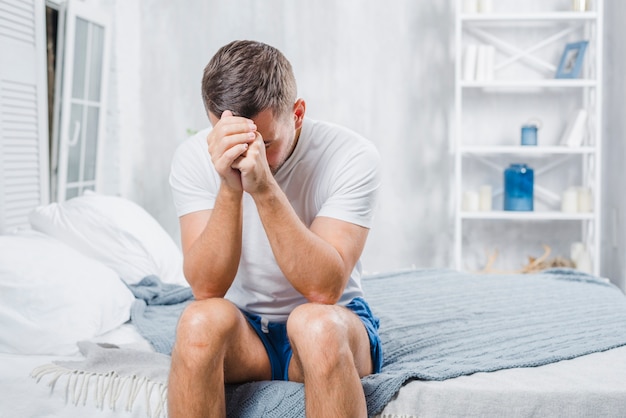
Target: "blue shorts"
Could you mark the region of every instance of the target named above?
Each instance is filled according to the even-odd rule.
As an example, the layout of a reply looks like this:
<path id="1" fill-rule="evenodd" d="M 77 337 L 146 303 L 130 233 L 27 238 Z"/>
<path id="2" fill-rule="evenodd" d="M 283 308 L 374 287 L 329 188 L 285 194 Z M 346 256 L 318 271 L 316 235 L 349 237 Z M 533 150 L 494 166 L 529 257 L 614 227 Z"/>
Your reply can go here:
<path id="1" fill-rule="evenodd" d="M 246 312 L 242 310 L 248 321 L 254 329 L 265 347 L 270 361 L 272 373 L 271 380 L 288 380 L 288 368 L 293 352 L 287 334 L 285 323 L 268 323 L 264 324 L 260 316 Z M 379 320 L 372 312 L 366 301 L 362 297 L 357 297 L 351 301 L 346 307 L 356 314 L 365 326 L 368 334 L 373 367 L 373 373 L 377 373 L 381 371 L 383 360 L 382 344 L 378 334 Z"/>

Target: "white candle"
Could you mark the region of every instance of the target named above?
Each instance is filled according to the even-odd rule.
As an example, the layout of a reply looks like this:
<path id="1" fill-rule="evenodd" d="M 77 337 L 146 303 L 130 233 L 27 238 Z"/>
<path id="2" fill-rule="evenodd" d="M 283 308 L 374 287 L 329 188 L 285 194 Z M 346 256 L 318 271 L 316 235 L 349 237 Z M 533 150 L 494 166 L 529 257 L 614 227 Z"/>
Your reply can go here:
<path id="1" fill-rule="evenodd" d="M 576 269 L 582 272 L 590 274 L 592 273 L 592 264 L 591 257 L 588 251 L 587 250 L 583 250 L 579 257 L 576 261 Z"/>
<path id="2" fill-rule="evenodd" d="M 477 211 L 479 207 L 479 196 L 477 192 L 473 191 L 466 191 L 463 195 L 463 211 Z"/>
<path id="3" fill-rule="evenodd" d="M 491 13 L 492 11 L 492 0 L 478 0 L 478 11 L 482 13 Z"/>
<path id="4" fill-rule="evenodd" d="M 478 0 L 463 0 L 463 12 L 466 13 L 476 13 L 478 10 Z"/>
<path id="5" fill-rule="evenodd" d="M 482 185 L 479 189 L 479 211 L 488 211 L 492 210 L 492 187 L 489 185 Z"/>
<path id="6" fill-rule="evenodd" d="M 561 207 L 561 211 L 568 213 L 574 213 L 578 211 L 578 193 L 576 188 L 570 187 L 564 191 L 562 198 Z"/>
<path id="7" fill-rule="evenodd" d="M 592 195 L 590 187 L 579 187 L 578 190 L 577 199 L 578 199 L 577 203 L 579 212 L 592 212 Z"/>

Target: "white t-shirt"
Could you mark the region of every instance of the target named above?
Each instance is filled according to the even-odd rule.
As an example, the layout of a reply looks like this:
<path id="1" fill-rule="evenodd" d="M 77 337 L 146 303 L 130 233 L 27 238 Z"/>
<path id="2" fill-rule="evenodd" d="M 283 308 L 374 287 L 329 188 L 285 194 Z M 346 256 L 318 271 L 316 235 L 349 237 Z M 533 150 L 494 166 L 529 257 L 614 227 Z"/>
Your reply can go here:
<path id="1" fill-rule="evenodd" d="M 354 132 L 339 126 L 305 118 L 295 150 L 275 175 L 276 180 L 301 220 L 308 228 L 316 216 L 329 217 L 370 228 L 379 184 L 379 155 L 373 144 Z M 243 224 L 242 253 L 237 274 L 225 297 L 242 309 L 261 316 L 272 322 L 285 322 L 289 314 L 295 307 L 308 301 L 286 279 L 277 264 L 254 202 L 249 194 L 243 193 Z M 210 131 L 209 127 L 188 139 L 179 146 L 173 158 L 170 179 L 176 211 L 179 217 L 192 212 L 213 208 L 221 181 L 208 152 L 206 137 Z M 354 269 L 344 292 L 338 304 L 346 305 L 354 298 L 363 295 L 360 282 L 361 266 L 360 260 Z"/>

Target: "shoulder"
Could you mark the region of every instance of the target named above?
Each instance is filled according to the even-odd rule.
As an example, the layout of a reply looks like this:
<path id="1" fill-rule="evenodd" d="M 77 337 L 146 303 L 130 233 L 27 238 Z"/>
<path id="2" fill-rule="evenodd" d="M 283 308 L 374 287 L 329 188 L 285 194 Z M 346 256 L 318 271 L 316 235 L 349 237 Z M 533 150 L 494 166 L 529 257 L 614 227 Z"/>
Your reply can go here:
<path id="1" fill-rule="evenodd" d="M 187 138 L 178 145 L 173 155 L 171 163 L 171 175 L 180 177 L 195 176 L 206 171 L 212 164 L 206 141 L 206 137 L 212 128 L 206 128 Z"/>
<path id="2" fill-rule="evenodd" d="M 329 122 L 307 119 L 303 128 L 303 135 L 307 136 L 308 140 L 329 152 L 334 156 L 340 158 L 348 158 L 352 159 L 356 157 L 364 158 L 371 162 L 378 162 L 379 158 L 379 153 L 373 142 L 350 128 Z"/>
<path id="3" fill-rule="evenodd" d="M 209 127 L 198 132 L 182 141 L 176 148 L 173 158 L 173 163 L 176 163 L 180 161 L 189 162 L 204 157 L 205 159 L 208 154 L 206 138 L 212 128 Z"/>
<path id="4" fill-rule="evenodd" d="M 210 178 L 213 170 L 213 165 L 207 148 L 206 137 L 212 128 L 208 128 L 202 130 L 182 141 L 177 147 L 171 160 L 170 180 L 171 184 L 180 183 L 188 183 Z"/>
<path id="5" fill-rule="evenodd" d="M 355 131 L 346 127 L 332 123 L 310 120 L 307 133 L 311 136 L 307 139 L 312 143 L 314 148 L 320 149 L 319 153 L 313 153 L 311 157 L 315 159 L 318 172 L 326 180 L 327 184 L 343 189 L 349 184 L 379 184 L 380 156 L 374 143 Z"/>

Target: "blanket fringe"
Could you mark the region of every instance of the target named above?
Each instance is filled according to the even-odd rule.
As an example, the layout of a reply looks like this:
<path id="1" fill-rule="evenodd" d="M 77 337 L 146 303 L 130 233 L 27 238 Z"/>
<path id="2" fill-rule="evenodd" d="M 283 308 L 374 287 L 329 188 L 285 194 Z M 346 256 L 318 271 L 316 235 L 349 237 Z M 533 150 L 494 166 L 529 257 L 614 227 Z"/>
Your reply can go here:
<path id="1" fill-rule="evenodd" d="M 167 395 L 167 385 L 160 382 L 156 382 L 146 377 L 130 376 L 119 376 L 116 372 L 100 373 L 69 369 L 55 364 L 47 364 L 35 368 L 30 374 L 38 383 L 46 376 L 50 377 L 48 385 L 52 394 L 58 384 L 65 379 L 65 400 L 75 406 L 87 404 L 90 391 L 93 387 L 93 399 L 97 408 L 101 410 L 107 405 L 109 409 L 115 411 L 125 394 L 127 395 L 124 407 L 126 411 L 131 412 L 140 394 L 143 394 L 146 407 L 146 413 L 149 418 L 155 418 L 166 417 Z M 152 408 L 153 403 L 157 404 Z"/>
<path id="2" fill-rule="evenodd" d="M 410 415 L 402 414 L 401 415 L 395 414 L 384 414 L 380 415 L 377 415 L 373 418 L 418 418 L 418 417 L 414 415 Z"/>

